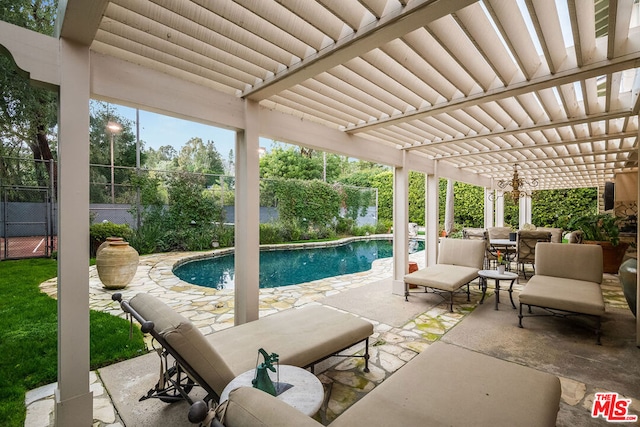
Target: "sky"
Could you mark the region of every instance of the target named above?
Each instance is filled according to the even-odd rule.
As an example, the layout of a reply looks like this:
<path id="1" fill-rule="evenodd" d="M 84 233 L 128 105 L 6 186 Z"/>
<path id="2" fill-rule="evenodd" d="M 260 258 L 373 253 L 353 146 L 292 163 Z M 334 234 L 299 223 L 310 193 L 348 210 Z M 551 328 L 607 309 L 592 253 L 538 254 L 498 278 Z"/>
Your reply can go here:
<path id="1" fill-rule="evenodd" d="M 146 111 L 140 109 L 139 113 L 140 125 L 140 140 L 144 141 L 146 149 L 150 148 L 157 149 L 161 146 L 171 145 L 179 152 L 181 147 L 192 138 L 199 137 L 205 142 L 210 140 L 214 142 L 217 150 L 223 158 L 227 158 L 230 150 L 235 150 L 235 132 L 230 130 L 162 115 Z M 119 116 L 131 120 L 132 124 L 132 130 L 135 135 L 136 109 L 110 103 L 108 107 L 114 109 Z M 260 138 L 260 146 L 269 151 L 273 145 L 273 141 L 265 138 Z"/>

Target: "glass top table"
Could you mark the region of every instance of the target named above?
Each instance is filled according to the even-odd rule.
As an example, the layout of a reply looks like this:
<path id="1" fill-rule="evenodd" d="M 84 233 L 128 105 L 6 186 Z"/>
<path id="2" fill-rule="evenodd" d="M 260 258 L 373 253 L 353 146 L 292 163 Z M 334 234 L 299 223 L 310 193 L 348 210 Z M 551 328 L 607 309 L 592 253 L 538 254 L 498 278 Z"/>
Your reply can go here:
<path id="1" fill-rule="evenodd" d="M 487 279 L 493 279 L 495 283 L 496 298 L 495 303 L 495 310 L 498 310 L 500 291 L 500 281 L 510 280 L 511 282 L 509 288 L 507 289 L 513 309 L 516 309 L 512 295 L 513 289 L 513 285 L 518 276 L 516 273 L 508 272 L 506 271 L 502 273 L 496 270 L 481 270 L 477 273 L 482 283 L 483 296 L 480 302 L 482 304 L 485 297 L 487 286 Z"/>

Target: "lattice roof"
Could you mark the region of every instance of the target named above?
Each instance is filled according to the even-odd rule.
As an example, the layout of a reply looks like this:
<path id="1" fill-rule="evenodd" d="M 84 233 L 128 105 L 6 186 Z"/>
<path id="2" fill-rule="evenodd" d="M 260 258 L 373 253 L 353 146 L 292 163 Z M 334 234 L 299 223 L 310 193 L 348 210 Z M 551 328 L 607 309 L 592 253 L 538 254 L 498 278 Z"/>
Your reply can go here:
<path id="1" fill-rule="evenodd" d="M 108 3 L 90 49 L 129 61 L 233 95 L 259 101 L 262 105 L 324 124 L 400 150 L 413 150 L 471 172 L 498 179 L 509 178 L 516 163 L 523 177 L 540 179 L 540 188 L 600 186 L 615 173 L 637 168 L 638 114 L 640 107 L 640 32 L 637 0 L 604 1 L 560 0 L 421 0 L 153 0 L 116 0 Z"/>

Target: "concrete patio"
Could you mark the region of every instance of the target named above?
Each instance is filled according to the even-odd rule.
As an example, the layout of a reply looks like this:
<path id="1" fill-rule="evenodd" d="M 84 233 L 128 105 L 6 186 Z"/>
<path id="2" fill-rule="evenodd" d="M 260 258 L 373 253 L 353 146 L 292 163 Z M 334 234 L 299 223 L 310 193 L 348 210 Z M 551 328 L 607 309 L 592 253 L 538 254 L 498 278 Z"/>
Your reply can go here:
<path id="1" fill-rule="evenodd" d="M 603 346 L 596 346 L 593 333 L 576 322 L 550 318 L 526 318 L 524 330 L 517 327 L 517 318 L 504 293 L 498 312 L 494 310 L 494 294 L 482 305 L 478 304 L 481 294 L 477 286 L 472 286 L 471 302 L 467 303 L 464 297 L 457 298 L 453 313 L 449 313 L 439 297 L 416 290 L 406 303 L 403 297 L 391 294 L 390 274 L 392 258 L 375 261 L 372 270 L 287 287 L 260 290 L 260 316 L 309 304 L 323 304 L 350 312 L 374 322 L 375 331 L 371 344 L 371 373 L 362 373 L 361 358 L 331 358 L 319 365 L 315 371 L 325 387 L 325 403 L 316 417 L 325 425 L 436 340 L 442 340 L 505 360 L 553 373 L 561 378 L 563 391 L 558 426 L 584 426 L 609 424 L 603 419 L 592 419 L 590 413 L 594 392 L 613 391 L 632 399 L 631 413 L 640 415 L 640 366 L 637 362 L 640 350 L 635 346 L 635 319 L 628 309 L 616 276 L 605 274 L 603 286 L 607 309 L 603 324 Z M 157 380 L 159 360 L 152 353 L 99 369 L 91 375 L 94 398 L 94 426 L 120 426 L 191 425 L 186 418 L 188 405 L 185 401 L 169 405 L 154 399 L 137 402 Z M 171 274 L 172 265 L 187 253 L 173 253 L 142 256 L 135 279 L 123 292 L 126 299 L 139 292 L 148 292 L 160 298 L 197 324 L 206 335 L 233 325 L 233 290 L 217 291 L 187 284 Z M 55 383 L 27 393 L 27 416 L 25 427 L 52 426 Z M 111 299 L 112 291 L 105 290 L 91 267 L 91 308 L 123 316 L 121 309 Z M 55 297 L 55 279 L 42 284 L 43 291 Z M 418 253 L 410 256 L 421 265 L 425 255 Z M 526 283 L 522 279 L 516 290 Z"/>

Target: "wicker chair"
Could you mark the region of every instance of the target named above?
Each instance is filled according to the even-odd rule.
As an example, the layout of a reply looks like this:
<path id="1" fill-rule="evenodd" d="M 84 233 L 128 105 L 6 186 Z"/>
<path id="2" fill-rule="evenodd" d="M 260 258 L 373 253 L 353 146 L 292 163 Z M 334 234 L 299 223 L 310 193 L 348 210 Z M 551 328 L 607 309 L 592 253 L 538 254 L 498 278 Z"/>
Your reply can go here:
<path id="1" fill-rule="evenodd" d="M 517 252 L 516 256 L 517 268 L 518 277 L 521 270 L 525 279 L 527 279 L 524 263 L 530 263 L 533 267 L 535 272 L 535 247 L 538 242 L 551 242 L 551 233 L 547 231 L 531 231 L 521 230 L 517 232 Z"/>

